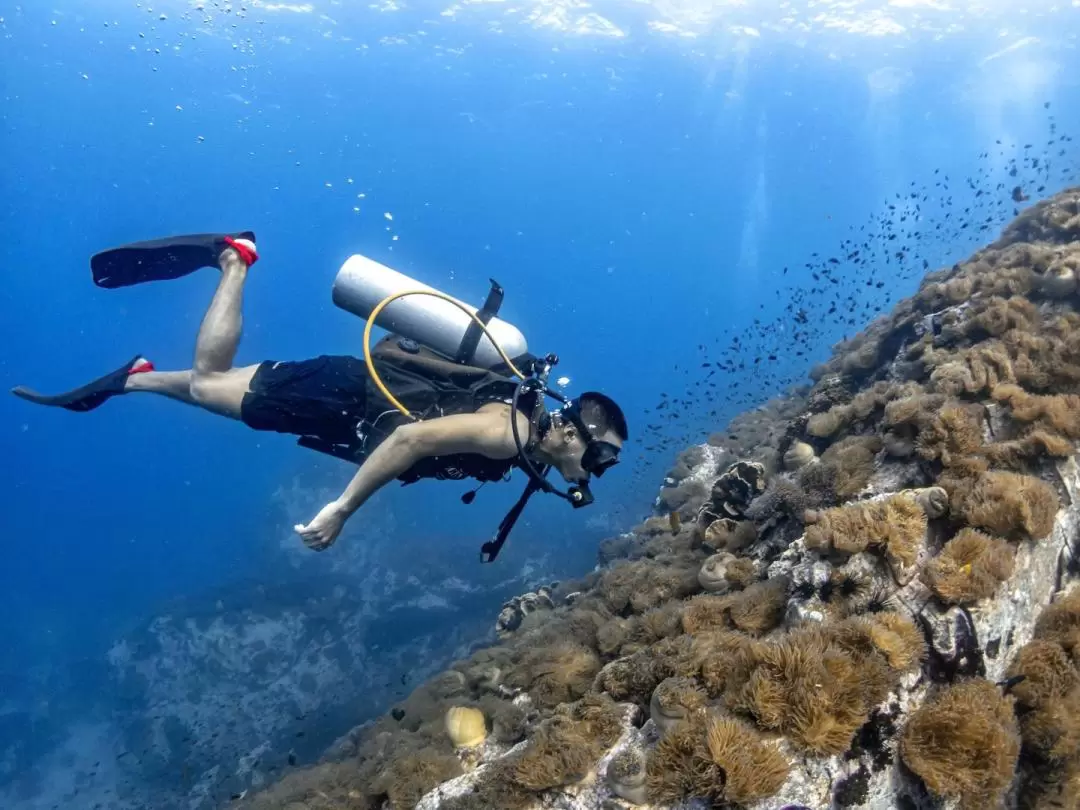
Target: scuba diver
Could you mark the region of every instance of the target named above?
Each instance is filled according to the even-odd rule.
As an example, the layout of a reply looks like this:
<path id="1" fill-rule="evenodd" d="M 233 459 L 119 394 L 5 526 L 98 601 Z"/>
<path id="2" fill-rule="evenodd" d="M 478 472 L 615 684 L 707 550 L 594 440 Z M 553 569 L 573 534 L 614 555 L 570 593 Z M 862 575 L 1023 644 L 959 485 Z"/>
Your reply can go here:
<path id="1" fill-rule="evenodd" d="M 405 484 L 428 478 L 489 482 L 505 479 L 515 467 L 528 475 L 527 488 L 480 554 L 485 563 L 494 559 L 532 493 L 540 490 L 560 496 L 576 508 L 593 502 L 588 482 L 616 464 L 629 432 L 620 406 L 603 394 L 589 391 L 571 400 L 547 387 L 547 376 L 558 357 L 537 358 L 524 351 L 524 339 L 513 326 L 496 318 L 503 291 L 494 281 L 487 303 L 478 311 L 362 256 L 350 257 L 336 279 L 333 298 L 341 306 L 367 318 L 363 358 L 325 355 L 302 361 L 266 361 L 253 365 L 233 366 L 241 335 L 243 291 L 248 272 L 258 259 L 253 232 L 189 235 L 133 244 L 96 254 L 90 262 L 96 284 L 107 289 L 179 277 L 208 266 L 220 267 L 221 279 L 198 332 L 192 369 L 161 372 L 141 354 L 111 373 L 67 393 L 47 396 L 20 385 L 11 392 L 30 402 L 80 412 L 93 410 L 115 396 L 141 392 L 158 394 L 240 422 L 253 429 L 297 435 L 300 445 L 361 465 L 342 493 L 306 523 L 293 527 L 309 548 L 320 551 L 333 545 L 348 518 L 384 486 L 396 479 Z M 369 349 L 370 331 L 382 312 L 390 334 Z M 555 469 L 570 486 L 564 492 L 546 480 L 549 469 Z M 559 400 L 560 407 L 550 411 L 544 405 L 545 395 Z M 461 499 L 471 504 L 475 489 Z"/>

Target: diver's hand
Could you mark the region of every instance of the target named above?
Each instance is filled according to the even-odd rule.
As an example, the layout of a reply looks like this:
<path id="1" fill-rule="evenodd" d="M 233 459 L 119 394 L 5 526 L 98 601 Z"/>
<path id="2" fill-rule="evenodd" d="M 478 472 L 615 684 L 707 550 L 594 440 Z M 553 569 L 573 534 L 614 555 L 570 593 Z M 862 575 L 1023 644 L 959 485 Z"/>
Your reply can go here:
<path id="1" fill-rule="evenodd" d="M 305 545 L 314 550 L 319 551 L 327 549 L 335 542 L 342 529 L 348 515 L 336 501 L 327 505 L 306 525 L 296 524 L 293 529 L 301 536 Z"/>

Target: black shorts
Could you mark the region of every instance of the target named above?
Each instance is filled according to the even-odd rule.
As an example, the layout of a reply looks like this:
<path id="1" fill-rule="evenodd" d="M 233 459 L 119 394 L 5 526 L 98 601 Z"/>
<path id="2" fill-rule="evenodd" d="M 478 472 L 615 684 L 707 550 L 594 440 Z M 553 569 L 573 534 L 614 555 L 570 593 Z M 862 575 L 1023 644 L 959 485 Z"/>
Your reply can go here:
<path id="1" fill-rule="evenodd" d="M 250 384 L 251 389 L 242 399 L 241 420 L 253 429 L 305 436 L 316 436 L 332 442 L 350 443 L 356 441 L 356 428 L 365 415 L 368 375 L 365 363 L 353 356 L 323 356 L 308 360 L 291 362 L 265 362 L 259 365 Z"/>

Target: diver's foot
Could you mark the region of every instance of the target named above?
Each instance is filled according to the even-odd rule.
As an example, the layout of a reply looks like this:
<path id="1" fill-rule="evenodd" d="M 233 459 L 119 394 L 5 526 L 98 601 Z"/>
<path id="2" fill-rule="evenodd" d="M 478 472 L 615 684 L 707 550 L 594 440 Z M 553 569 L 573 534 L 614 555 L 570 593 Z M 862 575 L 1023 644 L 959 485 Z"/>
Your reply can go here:
<path id="1" fill-rule="evenodd" d="M 124 382 L 124 392 L 131 390 L 130 380 L 135 375 L 142 373 L 152 372 L 156 369 L 151 361 L 145 357 L 139 356 L 134 362 L 127 372 L 127 376 Z"/>
<path id="2" fill-rule="evenodd" d="M 255 243 L 249 239 L 226 237 L 224 240 L 228 246 L 222 252 L 219 258 L 219 265 L 223 271 L 246 269 L 252 266 L 259 258 Z"/>
<path id="3" fill-rule="evenodd" d="M 123 394 L 127 389 L 127 382 L 131 375 L 153 371 L 153 363 L 140 355 L 116 370 L 71 391 L 55 395 L 44 395 L 21 385 L 11 390 L 14 395 L 36 404 L 64 408 L 71 411 L 82 412 L 93 410 L 115 395 Z"/>

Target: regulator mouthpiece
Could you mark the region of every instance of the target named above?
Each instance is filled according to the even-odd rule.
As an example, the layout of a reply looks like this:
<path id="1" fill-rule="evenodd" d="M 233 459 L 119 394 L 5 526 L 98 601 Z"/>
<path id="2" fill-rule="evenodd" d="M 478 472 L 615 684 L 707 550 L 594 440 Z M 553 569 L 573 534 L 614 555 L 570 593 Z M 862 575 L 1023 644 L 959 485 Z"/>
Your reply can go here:
<path id="1" fill-rule="evenodd" d="M 567 492 L 568 498 L 571 504 L 575 509 L 591 505 L 595 501 L 587 482 L 583 482 L 580 484 L 569 488 Z"/>

